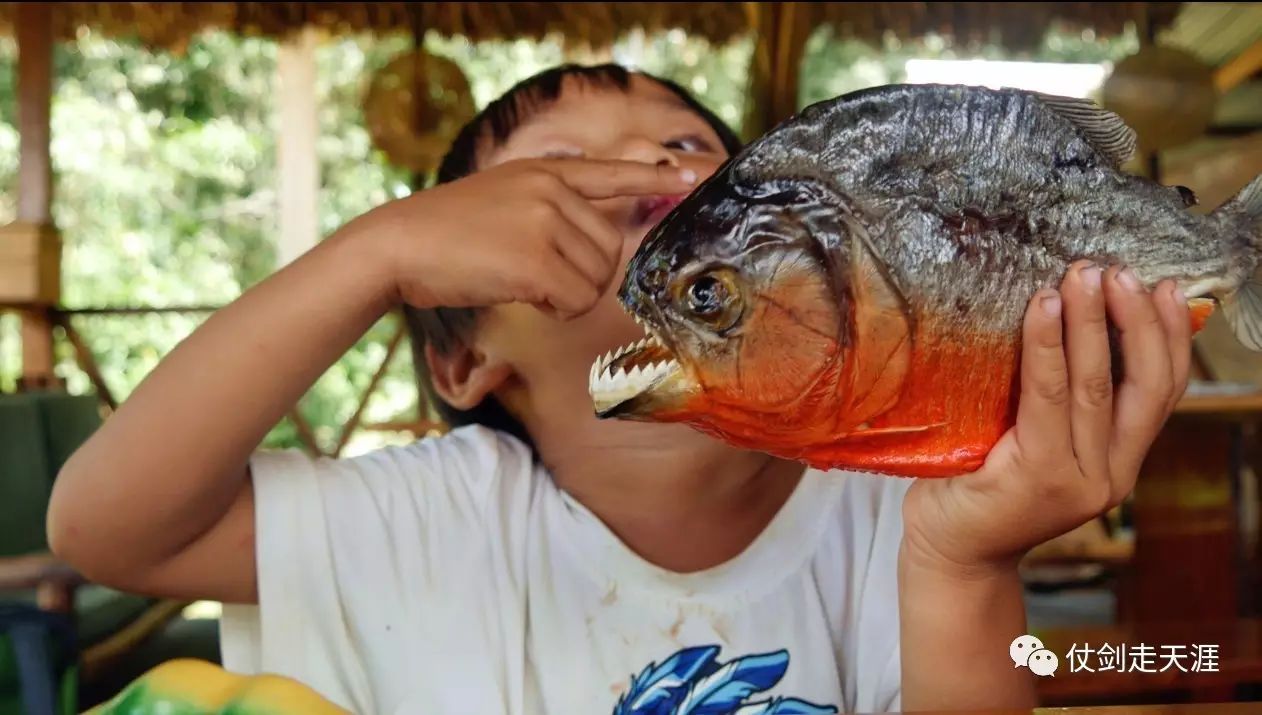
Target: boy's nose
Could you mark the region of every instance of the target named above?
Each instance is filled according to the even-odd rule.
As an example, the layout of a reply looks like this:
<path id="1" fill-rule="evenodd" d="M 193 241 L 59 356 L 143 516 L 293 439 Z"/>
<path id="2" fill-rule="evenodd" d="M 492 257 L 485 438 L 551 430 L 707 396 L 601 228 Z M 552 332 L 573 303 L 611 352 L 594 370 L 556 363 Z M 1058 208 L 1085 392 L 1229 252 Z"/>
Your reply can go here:
<path id="1" fill-rule="evenodd" d="M 679 167 L 679 161 L 675 154 L 661 144 L 644 137 L 636 137 L 625 142 L 618 157 L 622 160 Z"/>

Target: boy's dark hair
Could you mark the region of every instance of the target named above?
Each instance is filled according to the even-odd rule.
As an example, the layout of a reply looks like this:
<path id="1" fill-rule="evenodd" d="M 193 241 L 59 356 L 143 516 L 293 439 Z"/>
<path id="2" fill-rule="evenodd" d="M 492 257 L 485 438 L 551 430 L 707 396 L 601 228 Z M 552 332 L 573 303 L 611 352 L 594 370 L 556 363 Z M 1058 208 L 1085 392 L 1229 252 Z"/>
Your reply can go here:
<path id="1" fill-rule="evenodd" d="M 477 171 L 479 149 L 489 140 L 494 145 L 502 144 L 531 115 L 557 99 L 567 78 L 576 78 L 588 84 L 627 91 L 633 73 L 620 65 L 604 64 L 595 66 L 561 65 L 525 79 L 486 107 L 460 131 L 440 165 L 436 179 L 439 184 L 455 181 Z M 476 326 L 477 310 L 470 308 L 451 308 L 417 309 L 405 305 L 404 314 L 412 347 L 413 359 L 422 398 L 430 400 L 449 427 L 477 424 L 509 433 L 533 447 L 533 443 L 522 424 L 492 396 L 470 410 L 461 410 L 448 405 L 435 394 L 424 354 L 424 345 L 429 342 L 440 354 L 454 350 Z M 668 80 L 636 72 L 669 90 L 715 130 L 728 154 L 736 154 L 742 146 L 741 140 L 725 123 L 678 85 Z"/>

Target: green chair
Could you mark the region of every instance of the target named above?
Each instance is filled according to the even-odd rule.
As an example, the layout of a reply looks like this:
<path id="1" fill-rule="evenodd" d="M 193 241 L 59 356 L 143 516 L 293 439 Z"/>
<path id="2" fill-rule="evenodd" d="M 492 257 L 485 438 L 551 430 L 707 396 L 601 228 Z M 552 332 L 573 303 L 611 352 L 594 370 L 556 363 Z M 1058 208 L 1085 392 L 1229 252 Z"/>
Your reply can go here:
<path id="1" fill-rule="evenodd" d="M 77 704 L 77 651 L 73 639 L 57 638 L 55 623 L 62 623 L 62 630 L 73 630 L 72 616 L 36 608 L 37 588 L 56 588 L 41 564 L 27 556 L 48 551 L 44 522 L 51 487 L 47 428 L 48 424 L 36 395 L 0 395 L 0 579 L 25 588 L 0 592 L 0 715 L 17 715 L 28 712 L 73 713 Z"/>
<path id="2" fill-rule="evenodd" d="M 69 696 L 79 691 L 79 681 L 122 665 L 132 650 L 179 615 L 185 603 L 129 594 L 86 582 L 48 553 L 45 519 L 53 482 L 67 459 L 101 424 L 100 406 L 93 396 L 76 396 L 58 392 L 35 392 L 0 396 L 0 606 L 7 609 L 27 650 L 20 649 L 13 636 L 0 629 L 0 715 L 25 712 L 18 704 L 24 679 L 19 676 L 19 651 L 29 654 L 32 642 L 47 655 L 50 678 L 57 682 L 61 708 L 78 706 Z M 60 616 L 74 630 L 74 653 L 65 654 L 66 642 L 55 637 L 49 626 Z M 43 624 L 49 642 L 41 646 L 32 635 L 35 621 Z M 18 612 L 49 614 L 47 618 L 18 619 Z M 73 667 L 63 668 L 66 656 Z"/>
<path id="3" fill-rule="evenodd" d="M 48 550 L 44 523 L 51 487 L 46 423 L 37 400 L 32 394 L 0 395 L 0 504 L 0 557 L 24 555 Z"/>

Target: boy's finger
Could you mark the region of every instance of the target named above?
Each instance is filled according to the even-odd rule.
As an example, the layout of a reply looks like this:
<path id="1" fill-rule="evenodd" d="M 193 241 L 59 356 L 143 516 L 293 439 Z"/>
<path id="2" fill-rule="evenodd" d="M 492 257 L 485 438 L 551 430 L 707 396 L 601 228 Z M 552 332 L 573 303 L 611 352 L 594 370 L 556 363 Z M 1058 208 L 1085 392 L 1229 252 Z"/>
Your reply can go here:
<path id="1" fill-rule="evenodd" d="M 1069 376 L 1072 394 L 1071 411 L 1071 430 L 1074 453 L 1083 472 L 1089 477 L 1104 481 L 1109 478 L 1109 449 L 1113 404 L 1113 383 L 1106 308 L 1101 284 L 1102 270 L 1088 261 L 1074 266 L 1065 278 L 1062 289 L 1065 317 L 1064 337 L 1067 348 Z"/>
<path id="2" fill-rule="evenodd" d="M 1152 297 L 1140 284 L 1132 271 L 1112 269 L 1103 278 L 1110 316 L 1120 332 L 1124 378 L 1117 391 L 1112 438 L 1114 497 L 1130 492 L 1143 459 L 1167 415 L 1166 408 L 1174 388 L 1169 342 Z"/>
<path id="3" fill-rule="evenodd" d="M 566 319 L 579 316 L 592 308 L 599 296 L 597 288 L 567 259 L 557 250 L 547 252 L 543 259 L 543 270 L 534 278 L 538 283 L 539 288 L 547 303 L 554 309 L 557 316 Z"/>
<path id="4" fill-rule="evenodd" d="M 602 294 L 616 271 L 616 263 L 584 232 L 565 219 L 560 219 L 554 229 L 553 241 L 556 248 L 563 257 L 579 271 L 590 284 L 598 288 Z"/>
<path id="5" fill-rule="evenodd" d="M 551 170 L 574 191 L 589 199 L 600 199 L 621 196 L 688 193 L 696 186 L 698 176 L 695 170 L 676 167 L 665 163 L 653 164 L 632 161 L 560 160 L 549 163 Z"/>
<path id="6" fill-rule="evenodd" d="M 612 269 L 616 270 L 621 259 L 623 244 L 623 236 L 591 203 L 574 193 L 565 192 L 555 198 L 555 204 L 560 210 L 563 216 L 579 230 L 588 236 L 607 259 Z"/>
<path id="7" fill-rule="evenodd" d="M 1070 387 L 1062 334 L 1062 301 L 1058 291 L 1047 289 L 1036 294 L 1027 309 L 1023 329 L 1021 365 L 1021 392 L 1018 405 L 1016 437 L 1022 454 L 1035 464 L 1054 462 L 1072 448 L 1070 425 Z"/>
<path id="8" fill-rule="evenodd" d="M 1169 281 L 1159 292 L 1158 309 L 1161 316 L 1169 344 L 1174 385 L 1174 390 L 1167 407 L 1167 413 L 1171 413 L 1185 392 L 1188 384 L 1190 371 L 1192 338 L 1190 318 L 1186 299 L 1174 281 Z"/>

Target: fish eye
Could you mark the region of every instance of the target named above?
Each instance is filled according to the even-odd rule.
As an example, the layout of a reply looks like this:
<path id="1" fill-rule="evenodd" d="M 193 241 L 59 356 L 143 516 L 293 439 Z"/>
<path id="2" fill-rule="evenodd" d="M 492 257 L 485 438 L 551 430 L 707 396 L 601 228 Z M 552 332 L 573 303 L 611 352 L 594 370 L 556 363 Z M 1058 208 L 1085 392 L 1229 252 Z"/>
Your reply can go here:
<path id="1" fill-rule="evenodd" d="M 696 279 L 688 288 L 688 294 L 689 306 L 694 314 L 704 317 L 710 317 L 720 311 L 726 294 L 725 286 L 715 277 L 708 275 L 703 275 Z"/>
<path id="2" fill-rule="evenodd" d="M 693 277 L 687 284 L 680 296 L 682 306 L 690 315 L 717 330 L 724 330 L 731 327 L 740 316 L 743 307 L 739 290 L 733 272 L 728 269 L 720 269 L 705 272 Z"/>

